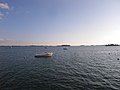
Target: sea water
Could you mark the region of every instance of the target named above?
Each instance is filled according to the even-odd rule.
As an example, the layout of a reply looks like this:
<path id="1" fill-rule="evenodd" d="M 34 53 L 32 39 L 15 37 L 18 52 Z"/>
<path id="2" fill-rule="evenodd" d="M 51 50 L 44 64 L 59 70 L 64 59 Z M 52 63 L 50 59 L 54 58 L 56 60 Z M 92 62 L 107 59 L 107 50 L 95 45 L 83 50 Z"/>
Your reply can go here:
<path id="1" fill-rule="evenodd" d="M 0 90 L 120 90 L 120 62 L 119 57 L 120 59 L 120 47 L 118 46 L 75 46 L 67 47 L 67 50 L 64 50 L 63 47 L 58 47 L 54 46 L 45 48 L 46 47 L 29 46 L 23 47 L 25 46 L 17 47 L 18 46 L 10 47 L 2 47 L 1 45 L 0 50 Z M 34 55 L 37 54 L 42 53 L 44 52 L 53 52 L 53 56 L 50 58 L 35 58 Z"/>

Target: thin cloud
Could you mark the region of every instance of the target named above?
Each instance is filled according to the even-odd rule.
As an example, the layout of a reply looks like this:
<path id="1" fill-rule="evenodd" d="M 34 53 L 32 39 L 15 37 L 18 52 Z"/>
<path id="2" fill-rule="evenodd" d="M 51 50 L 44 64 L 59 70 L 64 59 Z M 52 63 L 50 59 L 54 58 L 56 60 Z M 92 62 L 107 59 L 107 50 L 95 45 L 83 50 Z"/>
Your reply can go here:
<path id="1" fill-rule="evenodd" d="M 4 16 L 5 15 L 0 12 L 0 16 Z"/>
<path id="2" fill-rule="evenodd" d="M 10 39 L 8 39 L 0 38 L 0 42 L 12 42 L 16 40 Z"/>
<path id="3" fill-rule="evenodd" d="M 6 3 L 0 2 L 0 10 L 4 10 L 0 12 L 0 20 L 2 20 L 5 15 L 8 14 L 8 10 L 10 10 L 10 5 L 9 7 L 8 3 Z M 6 12 L 7 9 L 7 14 Z"/>
<path id="4" fill-rule="evenodd" d="M 10 9 L 10 6 L 6 3 L 1 3 L 0 1 L 0 8 L 3 9 Z"/>
<path id="5" fill-rule="evenodd" d="M 0 42 L 3 41 L 2 37 L 1 39 L 0 37 Z"/>
<path id="6" fill-rule="evenodd" d="M 4 14 L 0 12 L 0 21 L 4 16 Z"/>
<path id="7" fill-rule="evenodd" d="M 18 40 L 6 38 L 0 38 L 0 46 L 4 46 L 13 45 L 34 45 L 30 42 L 20 41 Z"/>
<path id="8" fill-rule="evenodd" d="M 10 45 L 16 42 L 15 40 L 11 39 L 0 38 L 0 46 L 3 45 Z"/>

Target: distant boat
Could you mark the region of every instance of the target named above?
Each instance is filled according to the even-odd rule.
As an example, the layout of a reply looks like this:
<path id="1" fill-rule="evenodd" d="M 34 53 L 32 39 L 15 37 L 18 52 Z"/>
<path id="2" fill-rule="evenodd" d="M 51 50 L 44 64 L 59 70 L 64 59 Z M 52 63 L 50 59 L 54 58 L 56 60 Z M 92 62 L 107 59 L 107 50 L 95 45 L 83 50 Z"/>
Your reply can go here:
<path id="1" fill-rule="evenodd" d="M 40 57 L 52 57 L 53 53 L 52 52 L 49 52 L 41 54 L 37 54 L 34 56 L 39 58 Z"/>
<path id="2" fill-rule="evenodd" d="M 68 50 L 68 48 L 63 48 L 63 50 Z"/>
<path id="3" fill-rule="evenodd" d="M 47 49 L 47 47 L 43 47 L 46 49 Z"/>

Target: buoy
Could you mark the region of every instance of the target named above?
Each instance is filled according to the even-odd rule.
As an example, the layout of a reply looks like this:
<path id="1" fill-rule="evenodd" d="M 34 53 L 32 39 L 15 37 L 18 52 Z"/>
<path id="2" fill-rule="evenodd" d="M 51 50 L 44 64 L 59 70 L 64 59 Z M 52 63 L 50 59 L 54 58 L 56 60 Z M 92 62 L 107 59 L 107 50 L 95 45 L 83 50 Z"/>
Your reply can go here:
<path id="1" fill-rule="evenodd" d="M 119 60 L 119 58 L 116 59 Z"/>

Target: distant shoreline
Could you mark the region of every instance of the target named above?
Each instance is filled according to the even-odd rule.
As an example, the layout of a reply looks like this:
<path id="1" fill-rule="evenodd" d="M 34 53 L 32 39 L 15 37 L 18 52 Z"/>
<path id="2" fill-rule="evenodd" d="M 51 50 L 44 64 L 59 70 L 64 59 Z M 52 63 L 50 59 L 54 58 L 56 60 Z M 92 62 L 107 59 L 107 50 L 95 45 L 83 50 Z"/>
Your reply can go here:
<path id="1" fill-rule="evenodd" d="M 60 47 L 64 47 L 77 46 L 120 46 L 119 44 L 108 44 L 104 45 L 1 45 L 0 47 L 50 47 L 55 46 Z"/>

